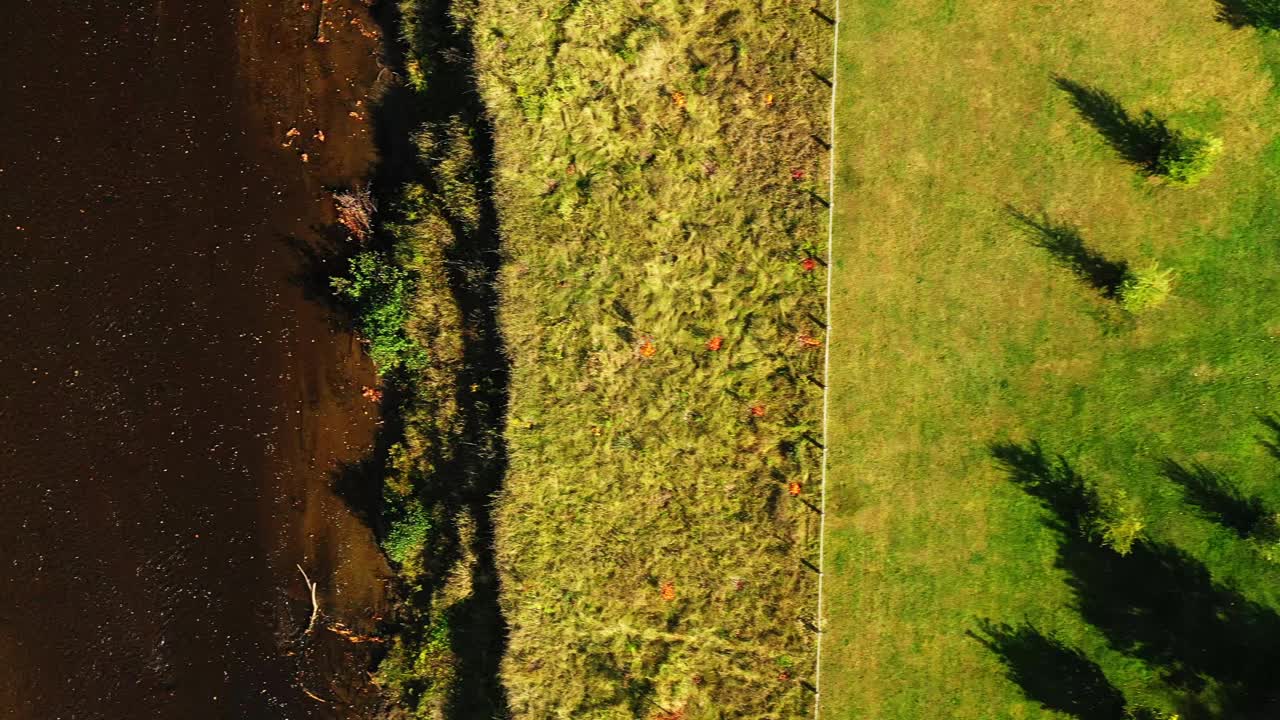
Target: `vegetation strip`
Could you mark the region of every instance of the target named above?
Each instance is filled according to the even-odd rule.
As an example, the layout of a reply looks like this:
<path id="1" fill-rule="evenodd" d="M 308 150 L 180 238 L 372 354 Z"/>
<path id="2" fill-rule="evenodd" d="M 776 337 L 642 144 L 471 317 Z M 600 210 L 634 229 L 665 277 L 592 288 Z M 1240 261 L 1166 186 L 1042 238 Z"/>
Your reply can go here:
<path id="1" fill-rule="evenodd" d="M 402 78 L 383 95 L 376 113 L 383 160 L 375 185 L 383 205 L 375 223 L 371 198 L 360 190 L 335 197 L 340 222 L 359 246 L 346 274 L 333 280 L 334 291 L 349 305 L 385 385 L 367 392 L 372 399 L 381 399 L 387 419 L 377 471 L 383 475 L 380 497 L 373 512 L 383 547 L 399 573 L 399 609 L 387 624 L 391 640 L 377 679 L 399 711 L 421 718 L 502 717 L 508 713 L 497 666 L 505 650 L 506 628 L 498 605 L 491 504 L 505 474 L 506 354 L 497 324 L 496 280 L 501 250 L 489 179 L 491 168 L 491 134 L 466 58 L 470 58 L 470 18 L 465 8 L 440 2 L 401 0 L 387 22 L 398 30 L 398 40 L 388 44 L 388 63 Z"/>

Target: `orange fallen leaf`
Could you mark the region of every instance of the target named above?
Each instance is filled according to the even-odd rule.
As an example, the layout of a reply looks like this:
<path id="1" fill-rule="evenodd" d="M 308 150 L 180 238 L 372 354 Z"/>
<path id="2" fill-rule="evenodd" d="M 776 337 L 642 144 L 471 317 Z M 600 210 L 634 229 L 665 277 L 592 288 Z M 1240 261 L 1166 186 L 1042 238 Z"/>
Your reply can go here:
<path id="1" fill-rule="evenodd" d="M 821 341 L 807 334 L 800 334 L 798 337 L 798 341 L 807 348 L 816 348 L 822 345 Z"/>
<path id="2" fill-rule="evenodd" d="M 663 581 L 660 586 L 660 590 L 661 596 L 664 601 L 673 601 L 676 597 L 676 591 L 674 583 L 670 581 Z"/>

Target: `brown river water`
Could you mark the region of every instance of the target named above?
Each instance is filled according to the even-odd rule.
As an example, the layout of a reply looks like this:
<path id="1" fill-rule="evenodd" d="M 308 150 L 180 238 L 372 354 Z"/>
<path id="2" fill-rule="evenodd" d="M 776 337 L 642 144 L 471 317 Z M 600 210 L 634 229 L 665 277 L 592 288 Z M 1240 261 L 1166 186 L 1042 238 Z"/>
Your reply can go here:
<path id="1" fill-rule="evenodd" d="M 0 718 L 65 719 L 367 717 L 378 701 L 367 672 L 374 643 L 353 641 L 333 629 L 369 633 L 386 608 L 387 569 L 369 530 L 331 489 L 339 472 L 371 452 L 378 411 L 361 393 L 376 382 L 358 344 L 319 298 L 312 258 L 333 243 L 333 210 L 325 189 L 358 181 L 375 160 L 367 107 L 379 75 L 377 31 L 359 0 L 7 0 L 0 26 Z M 297 564 L 318 582 L 322 618 L 306 636 L 311 601 Z"/>

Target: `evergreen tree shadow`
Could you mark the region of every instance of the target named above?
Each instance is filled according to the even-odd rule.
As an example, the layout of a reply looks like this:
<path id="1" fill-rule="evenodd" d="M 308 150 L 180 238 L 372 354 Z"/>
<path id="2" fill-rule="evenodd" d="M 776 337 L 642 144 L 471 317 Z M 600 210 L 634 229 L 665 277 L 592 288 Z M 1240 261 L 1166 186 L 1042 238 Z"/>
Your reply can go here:
<path id="1" fill-rule="evenodd" d="M 1175 690 L 1191 694 L 1211 691 L 1224 710 L 1224 717 L 1247 716 L 1278 701 L 1275 666 L 1280 660 L 1280 619 L 1273 610 L 1250 600 L 1231 587 L 1215 581 L 1205 566 L 1179 548 L 1147 539 L 1138 540 L 1124 556 L 1099 543 L 1094 536 L 1094 516 L 1100 505 L 1096 492 L 1062 457 L 1048 458 L 1036 443 L 1021 446 L 1007 443 L 992 446 L 992 454 L 1006 469 L 1012 482 L 1037 499 L 1049 513 L 1045 523 L 1058 534 L 1057 566 L 1067 574 L 1075 605 L 1082 618 L 1102 632 L 1113 649 L 1141 659 L 1158 670 L 1163 681 Z"/>
<path id="2" fill-rule="evenodd" d="M 1058 565 L 1071 575 L 1070 582 L 1081 617 L 1101 630 L 1115 649 L 1145 660 L 1160 671 L 1162 678 L 1173 688 L 1193 693 L 1203 691 L 1208 680 L 1215 680 L 1226 704 L 1243 713 L 1275 698 L 1273 669 L 1280 639 L 1280 620 L 1272 611 L 1243 597 L 1234 589 L 1215 582 L 1204 565 L 1174 546 L 1145 540 L 1137 542 L 1129 554 L 1122 556 L 1083 538 L 1072 538 L 1061 543 Z"/>
<path id="3" fill-rule="evenodd" d="M 1165 122 L 1147 111 L 1136 117 L 1132 116 L 1115 97 L 1103 90 L 1078 83 L 1060 76 L 1053 76 L 1054 83 L 1070 96 L 1073 105 L 1085 121 L 1093 126 L 1124 160 L 1138 167 L 1146 174 L 1156 174 L 1160 151 L 1171 141 L 1172 135 Z"/>
<path id="4" fill-rule="evenodd" d="M 1070 224 L 1056 222 L 1043 215 L 1035 217 L 1012 206 L 1006 206 L 1006 212 L 1029 234 L 1034 245 L 1047 251 L 1056 261 L 1065 266 L 1108 299 L 1117 299 L 1121 287 L 1129 274 L 1128 264 L 1123 261 L 1112 261 L 1086 246 L 1078 228 Z"/>
<path id="5" fill-rule="evenodd" d="M 1232 530 L 1241 538 L 1247 538 L 1260 528 L 1267 516 L 1266 508 L 1261 499 L 1255 496 L 1247 497 L 1225 476 L 1199 463 L 1194 463 L 1188 468 L 1170 459 L 1165 459 L 1161 466 L 1165 478 L 1183 487 L 1185 502 L 1197 508 L 1208 518 Z"/>
<path id="6" fill-rule="evenodd" d="M 1280 417 L 1273 415 L 1260 415 L 1259 420 L 1270 432 L 1270 437 L 1259 438 L 1260 442 L 1275 459 L 1280 460 Z"/>
<path id="7" fill-rule="evenodd" d="M 1217 19 L 1237 29 L 1245 27 L 1270 28 L 1280 27 L 1280 4 L 1272 0 L 1216 0 L 1218 5 Z"/>
<path id="8" fill-rule="evenodd" d="M 1129 718 L 1124 695 L 1106 678 L 1100 667 L 1079 650 L 1041 633 L 1028 623 L 1017 626 L 981 620 L 978 632 L 969 631 L 968 635 L 980 642 L 999 658 L 1009 679 L 1021 687 L 1026 697 L 1038 703 L 1044 709 L 1072 715 L 1081 720 L 1125 720 Z"/>
<path id="9" fill-rule="evenodd" d="M 1062 456 L 1047 456 L 1037 440 L 1022 445 L 1011 443 L 995 443 L 990 448 L 991 454 L 1006 472 L 1013 483 L 1036 499 L 1051 513 L 1046 519 L 1046 524 L 1064 536 L 1086 534 L 1092 518 L 1099 512 L 1101 505 L 1098 495 L 1082 476 L 1078 474 Z"/>

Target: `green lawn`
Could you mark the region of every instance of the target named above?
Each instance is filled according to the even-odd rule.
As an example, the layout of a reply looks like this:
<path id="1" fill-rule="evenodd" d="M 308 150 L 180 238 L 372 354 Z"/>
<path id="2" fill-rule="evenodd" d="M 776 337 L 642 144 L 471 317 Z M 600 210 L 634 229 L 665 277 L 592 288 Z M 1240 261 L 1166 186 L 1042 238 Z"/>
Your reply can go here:
<path id="1" fill-rule="evenodd" d="M 1237 485 L 1247 510 L 1251 495 L 1280 510 L 1280 464 L 1261 440 L 1275 436 L 1261 419 L 1280 408 L 1280 305 L 1280 149 L 1270 129 L 1280 125 L 1273 73 L 1280 69 L 1280 40 L 1218 22 L 1211 0 L 1020 2 L 1001 0 L 870 0 L 842 5 L 838 63 L 837 163 L 822 689 L 823 719 L 1121 717 L 1106 695 L 1112 685 L 1132 708 L 1141 704 L 1184 717 L 1241 717 L 1258 706 L 1257 678 L 1241 665 L 1252 640 L 1274 646 L 1280 571 L 1261 557 L 1256 543 L 1188 501 L 1165 462 L 1200 463 Z M 992 444 L 1034 442 L 1065 460 L 1104 497 L 1123 490 L 1146 535 L 1126 558 L 1047 524 L 1050 514 L 993 457 Z M 1055 77 L 1111 94 L 1134 116 L 1147 109 L 1176 127 L 1220 135 L 1226 150 L 1212 176 L 1191 188 L 1147 178 L 1086 121 Z M 1055 259 L 1019 216 L 1076 234 L 1105 267 L 1141 268 L 1153 260 L 1177 273 L 1172 297 L 1160 308 L 1134 316 Z M 1066 672 L 1095 664 L 1106 678 Z"/>

